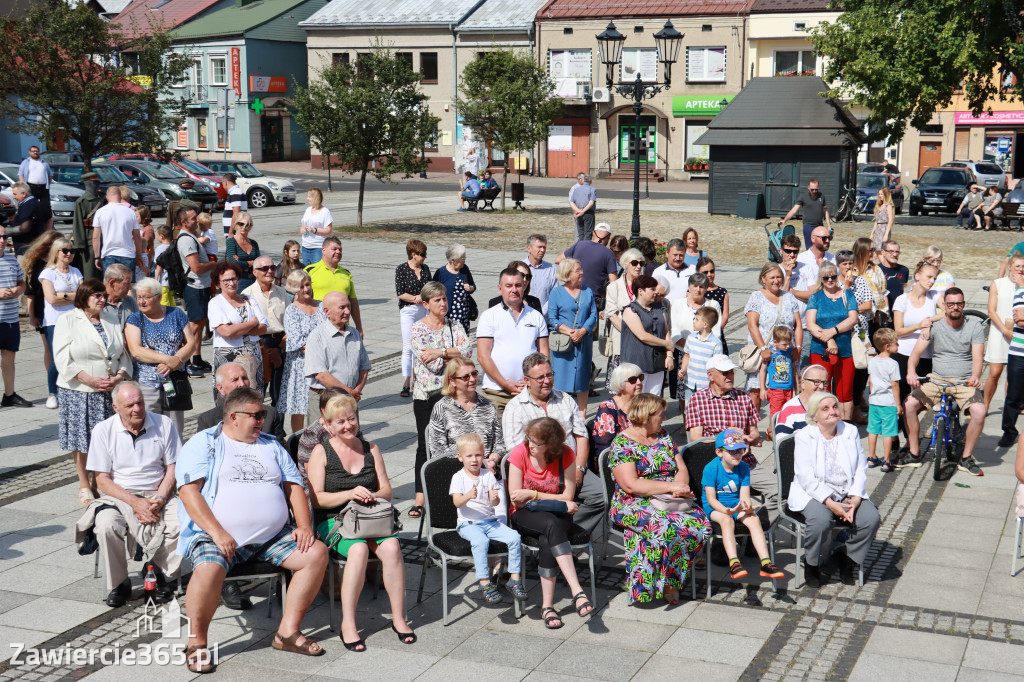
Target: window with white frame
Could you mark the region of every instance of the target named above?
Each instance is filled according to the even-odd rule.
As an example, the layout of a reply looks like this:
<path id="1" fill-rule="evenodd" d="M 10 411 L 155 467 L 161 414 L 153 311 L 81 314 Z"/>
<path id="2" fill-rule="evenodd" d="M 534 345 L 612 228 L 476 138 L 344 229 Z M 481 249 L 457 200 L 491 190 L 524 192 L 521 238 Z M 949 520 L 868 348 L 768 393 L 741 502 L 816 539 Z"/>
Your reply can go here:
<path id="1" fill-rule="evenodd" d="M 726 47 L 688 47 L 686 56 L 687 64 L 687 82 L 726 82 Z"/>
<path id="2" fill-rule="evenodd" d="M 809 50 L 793 50 L 787 51 L 779 50 L 774 53 L 774 76 L 810 76 L 816 74 L 816 56 L 814 52 Z"/>
<path id="3" fill-rule="evenodd" d="M 626 48 L 622 50 L 621 63 L 621 80 L 625 82 L 631 82 L 635 81 L 637 74 L 641 74 L 641 80 L 647 82 L 656 82 L 658 74 L 658 54 L 656 48 Z"/>
<path id="4" fill-rule="evenodd" d="M 592 71 L 592 53 L 590 49 L 578 49 L 576 50 L 548 50 L 548 74 L 556 86 L 555 96 L 566 98 L 579 98 L 578 82 L 590 83 Z"/>
<path id="5" fill-rule="evenodd" d="M 227 58 L 223 56 L 210 57 L 211 79 L 211 85 L 227 85 Z"/>

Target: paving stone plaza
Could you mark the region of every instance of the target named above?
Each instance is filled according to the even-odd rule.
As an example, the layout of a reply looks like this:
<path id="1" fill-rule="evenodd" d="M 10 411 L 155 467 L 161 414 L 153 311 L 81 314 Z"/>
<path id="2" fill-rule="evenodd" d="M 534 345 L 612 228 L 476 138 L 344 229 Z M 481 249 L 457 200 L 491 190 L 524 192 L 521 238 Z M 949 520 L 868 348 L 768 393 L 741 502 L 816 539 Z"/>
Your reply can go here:
<path id="1" fill-rule="evenodd" d="M 416 537 L 418 523 L 404 516 L 408 617 L 420 640 L 410 647 L 399 643 L 391 631 L 386 597 L 364 588 L 359 607 L 359 622 L 368 650 L 348 653 L 330 627 L 328 598 L 318 596 L 302 630 L 323 644 L 327 655 L 310 659 L 270 648 L 281 608 L 268 617 L 266 584 L 250 592 L 256 607 L 243 613 L 220 607 L 210 629 L 210 642 L 219 642 L 219 680 L 509 680 L 635 679 L 766 680 L 996 680 L 1024 678 L 1024 576 L 1010 576 L 1016 520 L 1013 510 L 1015 449 L 996 448 L 1001 399 L 997 396 L 975 455 L 986 475 L 976 478 L 957 471 L 950 480 L 934 482 L 929 466 L 886 475 L 869 469 L 868 488 L 883 522 L 866 563 L 864 587 L 841 585 L 836 569 L 822 589 L 794 588 L 794 549 L 779 543 L 776 563 L 790 576 L 779 594 L 756 573 L 754 559 L 743 559 L 752 576 L 739 582 L 728 580 L 726 568 L 711 566 L 712 597 L 704 601 L 707 571 L 696 569 L 697 599 L 686 589 L 680 605 L 628 606 L 621 553 L 597 558 L 597 611 L 587 620 L 576 616 L 562 581 L 555 597 L 566 626 L 556 631 L 543 628 L 535 567 L 527 572 L 530 599 L 524 618 L 516 620 L 509 597 L 499 606 L 486 605 L 467 566 L 449 573 L 450 583 L 442 586 L 439 568 L 428 568 L 424 600 L 416 604 L 423 554 Z M 187 629 L 152 628 L 139 598 L 115 610 L 104 605 L 103 577 L 94 577 L 94 555 L 78 556 L 72 530 L 81 513 L 71 458 L 56 448 L 56 412 L 43 408 L 46 391 L 40 336 L 26 327 L 17 368 L 17 390 L 36 406 L 0 409 L 0 679 L 186 679 L 192 676 L 183 665 L 130 665 L 143 645 L 181 643 Z M 400 510 L 412 505 L 415 434 L 411 400 L 399 398 L 401 337 L 394 293 L 394 267 L 405 260 L 404 245 L 344 238 L 343 264 L 354 274 L 373 369 L 359 410 L 364 435 L 382 449 Z M 453 192 L 410 194 L 398 191 L 367 194 L 366 221 L 453 211 Z M 756 271 L 718 262 L 717 282 L 731 291 L 730 345 L 736 350 L 746 339 L 743 305 L 756 285 Z M 296 234 L 301 205 L 255 211 L 255 234 L 264 252 L 278 258 L 284 241 Z M 516 253 L 470 249 L 466 260 L 485 296 L 494 295 L 496 274 Z M 354 194 L 328 196 L 337 224 L 354 222 Z M 971 308 L 985 310 L 984 280 L 958 280 Z M 211 407 L 209 391 L 197 389 L 195 410 L 186 421 L 186 438 L 195 432 L 195 414 Z M 447 244 L 425 234 L 430 267 L 440 265 Z M 660 202 L 661 210 L 700 212 L 701 202 Z M 681 443 L 679 410 L 670 405 L 668 431 Z M 117 650 L 119 663 L 89 659 L 89 650 Z M 450 593 L 451 625 L 442 626 L 441 590 Z M 585 558 L 577 563 L 584 586 L 590 588 Z M 563 201 L 538 199 L 532 205 L 562 207 Z M 764 250 L 763 235 L 751 238 L 752 249 Z M 130 564 L 137 590 L 142 586 L 137 564 Z M 30 659 L 29 649 L 49 652 L 44 659 Z M 601 206 L 627 208 L 628 202 L 607 201 Z M 567 245 L 550 244 L 549 258 Z"/>

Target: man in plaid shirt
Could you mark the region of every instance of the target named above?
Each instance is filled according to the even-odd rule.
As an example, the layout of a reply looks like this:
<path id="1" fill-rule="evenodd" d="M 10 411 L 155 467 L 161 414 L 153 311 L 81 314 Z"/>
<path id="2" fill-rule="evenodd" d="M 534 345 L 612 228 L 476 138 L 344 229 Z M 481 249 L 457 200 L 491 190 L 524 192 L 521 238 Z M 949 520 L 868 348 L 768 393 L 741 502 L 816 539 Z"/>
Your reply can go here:
<path id="1" fill-rule="evenodd" d="M 706 367 L 710 385 L 695 392 L 686 405 L 685 427 L 691 441 L 705 437 L 715 437 L 727 428 L 734 428 L 745 434 L 744 438 L 750 447 L 760 445 L 760 436 L 757 426 L 759 416 L 749 396 L 744 392 L 733 388 L 735 364 L 726 355 L 718 354 L 711 357 L 707 362 Z"/>

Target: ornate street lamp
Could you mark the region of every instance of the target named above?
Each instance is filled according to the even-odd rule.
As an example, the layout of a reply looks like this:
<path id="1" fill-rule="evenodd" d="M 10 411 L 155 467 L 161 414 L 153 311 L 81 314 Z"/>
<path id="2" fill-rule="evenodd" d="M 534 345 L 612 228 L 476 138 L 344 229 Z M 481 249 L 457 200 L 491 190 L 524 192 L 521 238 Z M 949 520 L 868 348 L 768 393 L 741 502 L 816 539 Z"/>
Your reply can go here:
<path id="1" fill-rule="evenodd" d="M 643 81 L 639 69 L 635 81 L 628 83 L 616 83 L 615 74 L 620 65 L 625 36 L 616 30 L 614 23 L 610 22 L 606 30 L 597 36 L 602 62 L 606 68 L 606 85 L 611 90 L 634 102 L 633 109 L 635 116 L 635 141 L 633 211 L 630 240 L 632 244 L 640 235 L 639 202 L 639 188 L 641 113 L 643 109 L 643 101 L 670 87 L 672 66 L 677 60 L 684 35 L 675 29 L 670 21 L 666 21 L 664 27 L 654 36 L 658 52 L 658 60 L 664 67 L 664 82 Z"/>

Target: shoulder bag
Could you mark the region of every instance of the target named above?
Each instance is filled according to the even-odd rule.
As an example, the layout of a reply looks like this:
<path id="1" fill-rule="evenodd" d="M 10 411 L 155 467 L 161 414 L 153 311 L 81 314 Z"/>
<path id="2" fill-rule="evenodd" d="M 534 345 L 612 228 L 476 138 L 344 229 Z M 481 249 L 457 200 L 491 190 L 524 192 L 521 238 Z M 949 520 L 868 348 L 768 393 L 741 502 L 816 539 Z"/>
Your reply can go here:
<path id="1" fill-rule="evenodd" d="M 176 370 L 163 377 L 159 386 L 160 404 L 162 412 L 185 411 L 193 410 L 192 395 L 192 388 L 187 373 L 181 370 Z M 146 341 L 145 330 L 146 315 L 140 312 L 140 324 L 141 342 L 144 346 L 149 347 Z"/>
<path id="2" fill-rule="evenodd" d="M 747 375 L 756 375 L 759 371 L 762 363 L 761 354 L 761 349 L 755 344 L 747 344 L 740 349 L 739 354 L 739 368 Z M 785 292 L 780 291 L 775 326 L 778 326 L 783 308 L 783 303 Z"/>
<path id="3" fill-rule="evenodd" d="M 548 337 L 550 350 L 554 352 L 563 352 L 569 350 L 574 344 L 570 336 L 558 331 L 550 331 Z M 577 309 L 573 323 L 573 327 L 575 330 L 575 325 L 578 319 L 579 311 L 582 306 L 582 288 L 580 294 L 580 300 L 577 305 Z"/>
<path id="4" fill-rule="evenodd" d="M 399 519 L 399 512 L 390 501 L 377 497 L 375 502 L 368 504 L 354 500 L 347 503 L 335 517 L 335 523 L 330 534 L 325 541 L 328 547 L 332 547 L 339 537 L 343 539 L 371 539 L 391 536 L 402 530 L 403 527 Z"/>
<path id="5" fill-rule="evenodd" d="M 659 511 L 672 513 L 690 512 L 694 506 L 694 498 L 674 497 L 670 494 L 658 494 L 649 498 L 652 507 Z"/>
<path id="6" fill-rule="evenodd" d="M 865 342 L 859 334 L 854 334 L 851 329 L 851 352 L 855 368 L 859 370 L 867 369 L 869 360 L 867 347 Z M 843 298 L 844 306 L 848 306 L 846 299 L 846 291 L 844 288 L 843 293 Z"/>
<path id="7" fill-rule="evenodd" d="M 566 502 L 562 500 L 538 500 L 540 499 L 527 502 L 524 507 L 526 510 L 538 512 L 567 513 L 568 509 Z M 560 495 L 565 489 L 565 474 L 560 457 L 558 465 L 559 471 L 559 486 L 558 490 Z"/>

